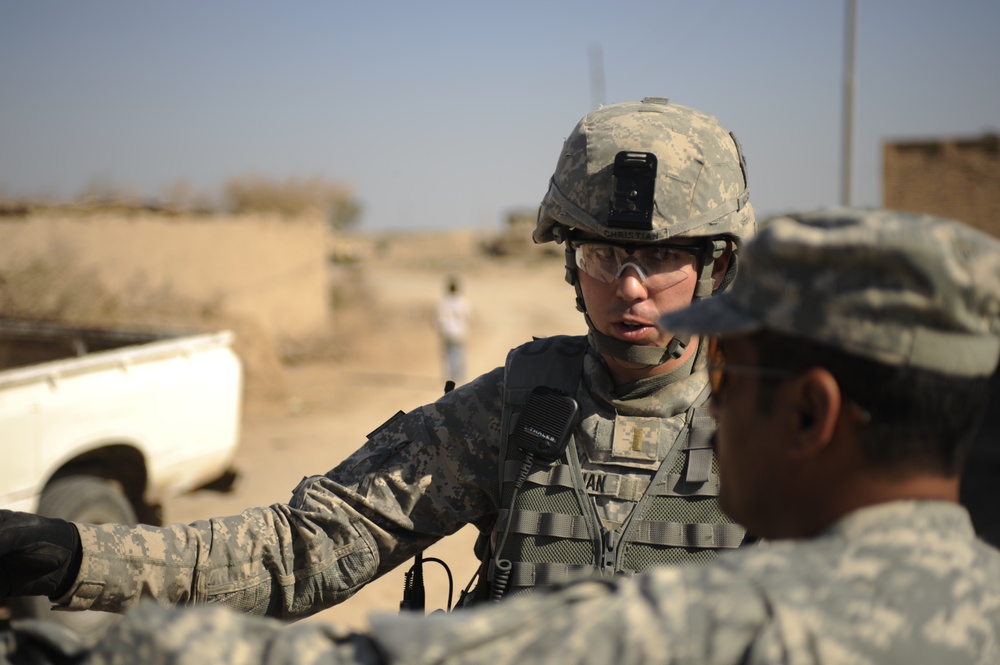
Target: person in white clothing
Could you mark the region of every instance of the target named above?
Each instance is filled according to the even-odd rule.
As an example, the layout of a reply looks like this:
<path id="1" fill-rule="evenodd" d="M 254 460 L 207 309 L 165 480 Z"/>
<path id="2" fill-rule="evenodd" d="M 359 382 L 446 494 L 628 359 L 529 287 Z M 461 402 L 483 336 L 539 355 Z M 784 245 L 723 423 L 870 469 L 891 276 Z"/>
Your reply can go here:
<path id="1" fill-rule="evenodd" d="M 466 344 L 468 332 L 470 313 L 469 303 L 461 292 L 458 277 L 449 276 L 446 283 L 446 292 L 437 309 L 436 324 L 442 340 L 445 380 L 452 381 L 457 385 L 464 383 L 466 372 Z"/>

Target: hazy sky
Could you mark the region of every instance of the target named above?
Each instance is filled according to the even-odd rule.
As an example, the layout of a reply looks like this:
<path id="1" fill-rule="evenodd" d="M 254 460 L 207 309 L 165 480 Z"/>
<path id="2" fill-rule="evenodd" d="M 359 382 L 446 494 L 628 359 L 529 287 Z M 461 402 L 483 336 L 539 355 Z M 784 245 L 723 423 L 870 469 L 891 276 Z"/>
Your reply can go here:
<path id="1" fill-rule="evenodd" d="M 752 200 L 761 214 L 840 203 L 846 1 L 841 0 L 449 1 L 274 1 L 0 0 L 0 194 L 74 196 L 95 180 L 130 186 L 153 198 L 179 179 L 212 194 L 230 177 L 252 172 L 276 179 L 321 176 L 350 184 L 364 207 L 360 228 L 372 230 L 467 226 L 494 230 L 510 209 L 538 206 L 563 140 L 581 116 L 603 99 L 592 81 L 592 54 L 599 49 L 607 104 L 659 95 L 713 113 L 740 138 L 747 156 Z M 972 137 L 1000 130 L 1000 5 L 996 0 L 858 0 L 852 203 L 880 205 L 883 140 Z"/>

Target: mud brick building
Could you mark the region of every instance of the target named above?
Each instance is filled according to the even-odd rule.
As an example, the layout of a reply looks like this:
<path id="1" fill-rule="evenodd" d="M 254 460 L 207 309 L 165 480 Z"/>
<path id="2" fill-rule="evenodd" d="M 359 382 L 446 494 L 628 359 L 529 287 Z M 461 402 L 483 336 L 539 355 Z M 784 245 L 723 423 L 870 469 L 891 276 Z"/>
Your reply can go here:
<path id="1" fill-rule="evenodd" d="M 889 141 L 883 145 L 883 205 L 888 208 L 933 214 L 960 220 L 987 232 L 1000 237 L 1000 134 L 987 134 L 977 138 L 944 139 L 916 141 Z"/>
<path id="2" fill-rule="evenodd" d="M 978 138 L 886 142 L 883 147 L 883 202 L 885 207 L 940 215 L 960 220 L 1000 238 L 1000 135 L 988 134 Z M 1000 476 L 1000 369 L 991 377 L 989 390 L 991 398 L 982 427 L 970 451 L 964 470 L 960 496 L 962 503 L 969 508 L 976 529 L 980 536 L 995 546 L 1000 546 L 1000 493 L 996 488 L 996 478 Z"/>

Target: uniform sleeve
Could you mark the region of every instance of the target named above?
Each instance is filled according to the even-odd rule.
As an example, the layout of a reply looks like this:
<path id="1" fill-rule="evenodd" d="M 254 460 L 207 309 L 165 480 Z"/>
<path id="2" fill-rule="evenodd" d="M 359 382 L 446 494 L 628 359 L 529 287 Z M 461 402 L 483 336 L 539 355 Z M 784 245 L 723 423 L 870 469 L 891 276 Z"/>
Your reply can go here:
<path id="1" fill-rule="evenodd" d="M 626 579 L 592 579 L 571 583 L 554 592 L 509 599 L 484 609 L 421 618 L 402 615 L 384 615 L 373 617 L 371 637 L 377 650 L 390 663 L 461 663 L 491 665 L 594 665 L 610 663 L 742 663 L 768 616 L 764 597 L 754 586 L 720 568 L 664 567 Z"/>
<path id="2" fill-rule="evenodd" d="M 373 617 L 371 633 L 363 634 L 312 623 L 284 627 L 273 621 L 233 614 L 217 607 L 175 611 L 146 604 L 128 615 L 97 647 L 90 665 L 131 662 L 125 656 L 141 654 L 143 663 L 257 665 L 281 665 L 306 662 L 347 663 L 359 665 L 390 664 L 543 665 L 605 665 L 609 663 L 740 663 L 745 659 L 765 618 L 765 605 L 750 585 L 742 584 L 725 574 L 714 580 L 689 568 L 665 568 L 624 581 L 592 580 L 573 583 L 556 592 L 509 599 L 497 605 L 428 616 L 388 615 Z"/>
<path id="3" fill-rule="evenodd" d="M 327 474 L 303 479 L 288 503 L 246 510 L 239 515 L 162 528 L 79 524 L 83 553 L 79 575 L 67 595 L 56 603 L 71 609 L 124 610 L 148 595 L 162 604 L 220 602 L 247 613 L 293 618 L 309 615 L 345 600 L 371 580 L 402 563 L 437 540 L 472 522 L 483 532 L 495 523 L 498 500 L 498 441 L 500 425 L 502 369 L 497 369 L 425 406 L 391 418 L 370 435 L 367 443 Z"/>
<path id="4" fill-rule="evenodd" d="M 222 607 L 167 608 L 145 601 L 130 612 L 81 659 L 72 661 L 80 665 L 221 665 L 298 665 L 305 663 L 380 665 L 385 662 L 370 639 L 360 634 L 320 623 L 308 623 L 286 626 L 276 620 L 239 614 Z"/>

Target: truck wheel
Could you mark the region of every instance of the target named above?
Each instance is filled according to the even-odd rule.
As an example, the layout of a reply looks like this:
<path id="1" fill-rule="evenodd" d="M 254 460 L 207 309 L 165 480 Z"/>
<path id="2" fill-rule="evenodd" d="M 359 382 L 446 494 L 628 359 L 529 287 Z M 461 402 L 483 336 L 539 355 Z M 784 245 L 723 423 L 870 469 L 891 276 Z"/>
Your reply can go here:
<path id="1" fill-rule="evenodd" d="M 118 486 L 110 481 L 95 476 L 69 476 L 52 481 L 43 492 L 39 502 L 38 514 L 77 522 L 97 524 L 114 523 L 133 525 L 137 523 L 135 511 Z M 44 597 L 18 598 L 14 608 L 15 614 L 48 620 L 62 625 L 77 633 L 89 646 L 95 643 L 120 617 L 116 614 L 97 611 L 69 612 L 52 610 L 50 601 Z"/>

